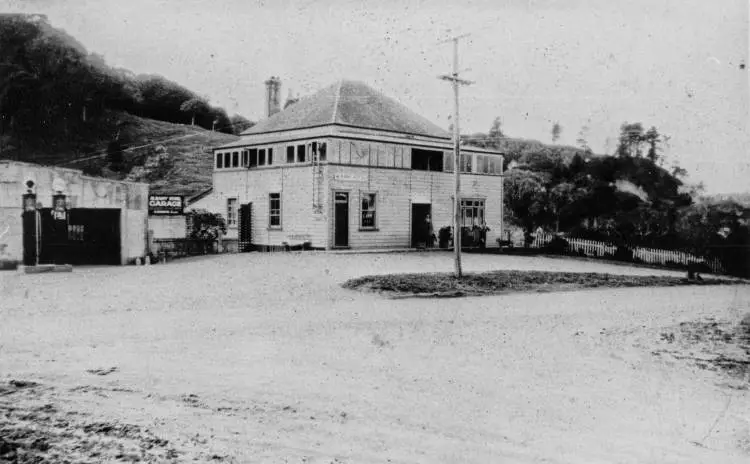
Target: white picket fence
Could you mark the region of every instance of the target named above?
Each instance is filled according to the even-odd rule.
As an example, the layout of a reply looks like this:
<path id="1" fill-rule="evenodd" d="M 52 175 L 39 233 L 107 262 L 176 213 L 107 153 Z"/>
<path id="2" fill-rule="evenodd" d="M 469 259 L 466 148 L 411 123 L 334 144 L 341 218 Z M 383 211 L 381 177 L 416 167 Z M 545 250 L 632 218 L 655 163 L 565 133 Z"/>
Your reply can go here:
<path id="1" fill-rule="evenodd" d="M 645 247 L 629 247 L 633 252 L 633 259 L 644 263 L 660 265 L 676 264 L 686 266 L 690 263 L 704 263 L 711 268 L 712 272 L 719 273 L 723 272 L 723 268 L 717 258 L 705 258 L 681 251 L 649 248 Z M 608 243 L 591 240 L 562 236 L 569 244 L 569 251 L 576 254 L 582 254 L 589 257 L 601 257 L 614 256 L 617 246 Z M 541 248 L 548 244 L 556 235 L 548 233 L 539 233 L 535 236 L 532 247 Z"/>

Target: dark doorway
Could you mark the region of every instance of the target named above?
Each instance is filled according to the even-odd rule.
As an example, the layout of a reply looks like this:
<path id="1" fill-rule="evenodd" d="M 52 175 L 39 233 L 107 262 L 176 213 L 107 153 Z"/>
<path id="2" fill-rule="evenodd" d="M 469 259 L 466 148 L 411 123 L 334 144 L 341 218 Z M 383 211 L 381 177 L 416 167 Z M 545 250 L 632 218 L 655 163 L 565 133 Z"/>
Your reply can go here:
<path id="1" fill-rule="evenodd" d="M 121 264 L 120 215 L 120 209 L 93 209 L 79 208 L 69 210 L 68 240 L 67 245 L 66 262 L 70 264 L 100 264 L 117 265 Z"/>
<path id="2" fill-rule="evenodd" d="M 27 266 L 32 266 L 37 264 L 37 242 L 39 214 L 35 209 L 31 211 L 25 211 L 22 216 L 23 226 L 23 263 Z"/>
<path id="3" fill-rule="evenodd" d="M 244 252 L 251 251 L 252 247 L 252 203 L 240 205 L 239 216 L 239 251 Z"/>
<path id="4" fill-rule="evenodd" d="M 427 219 L 429 215 L 431 220 L 431 204 L 412 204 L 412 216 L 411 220 L 412 227 L 411 242 L 411 246 L 415 248 L 420 247 L 432 246 L 430 228 Z"/>
<path id="5" fill-rule="evenodd" d="M 334 247 L 349 247 L 349 193 L 345 192 L 334 192 L 334 199 Z"/>

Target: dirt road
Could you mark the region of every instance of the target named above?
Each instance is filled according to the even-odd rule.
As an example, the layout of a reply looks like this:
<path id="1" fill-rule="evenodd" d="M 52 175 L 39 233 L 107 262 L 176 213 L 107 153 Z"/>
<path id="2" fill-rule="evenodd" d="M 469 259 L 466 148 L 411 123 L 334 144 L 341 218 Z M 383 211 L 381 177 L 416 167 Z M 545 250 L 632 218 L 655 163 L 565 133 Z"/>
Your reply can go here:
<path id="1" fill-rule="evenodd" d="M 145 461 L 150 462 L 432 463 L 445 462 L 737 463 L 750 461 L 750 398 L 748 378 L 703 368 L 681 352 L 717 349 L 721 340 L 698 346 L 679 323 L 701 321 L 734 324 L 750 309 L 750 286 L 649 288 L 430 300 L 392 300 L 339 288 L 340 281 L 370 273 L 452 270 L 449 253 L 345 255 L 291 253 L 228 255 L 146 267 L 80 268 L 69 274 L 25 275 L 0 272 L 0 434 L 15 437 L 0 443 L 0 456 L 31 452 L 55 462 Z M 524 269 L 650 274 L 669 272 L 557 259 L 469 255 L 464 258 L 467 270 Z"/>

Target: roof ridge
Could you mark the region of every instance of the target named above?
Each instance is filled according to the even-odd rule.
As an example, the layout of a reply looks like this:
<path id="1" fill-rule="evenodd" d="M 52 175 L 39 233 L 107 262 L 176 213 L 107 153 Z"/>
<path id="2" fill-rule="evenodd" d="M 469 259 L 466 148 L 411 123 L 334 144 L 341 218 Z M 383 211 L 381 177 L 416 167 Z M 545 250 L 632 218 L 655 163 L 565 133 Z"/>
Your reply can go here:
<path id="1" fill-rule="evenodd" d="M 340 79 L 337 91 L 334 105 L 334 109 L 332 115 L 332 119 L 331 123 L 336 125 L 336 120 L 338 112 L 338 108 L 340 100 L 341 94 L 341 90 L 343 85 L 344 79 L 342 79 L 344 78 Z"/>

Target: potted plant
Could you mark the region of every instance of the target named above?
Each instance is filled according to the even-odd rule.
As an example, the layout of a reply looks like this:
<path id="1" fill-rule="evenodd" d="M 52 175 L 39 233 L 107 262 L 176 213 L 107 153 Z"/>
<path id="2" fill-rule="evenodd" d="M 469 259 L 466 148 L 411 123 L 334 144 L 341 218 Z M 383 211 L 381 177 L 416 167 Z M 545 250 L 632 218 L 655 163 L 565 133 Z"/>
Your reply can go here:
<path id="1" fill-rule="evenodd" d="M 438 234 L 438 240 L 440 248 L 448 248 L 453 238 L 451 228 L 450 226 L 445 226 L 440 228 Z"/>

